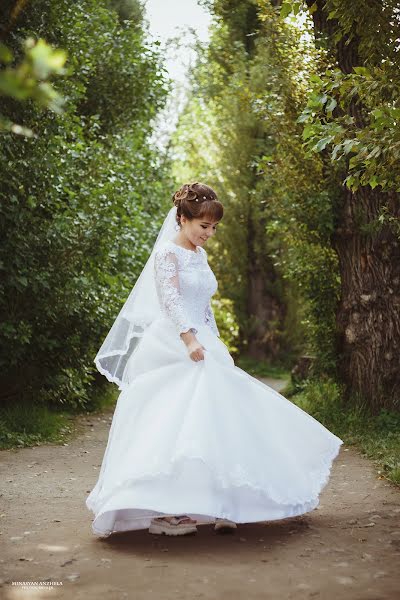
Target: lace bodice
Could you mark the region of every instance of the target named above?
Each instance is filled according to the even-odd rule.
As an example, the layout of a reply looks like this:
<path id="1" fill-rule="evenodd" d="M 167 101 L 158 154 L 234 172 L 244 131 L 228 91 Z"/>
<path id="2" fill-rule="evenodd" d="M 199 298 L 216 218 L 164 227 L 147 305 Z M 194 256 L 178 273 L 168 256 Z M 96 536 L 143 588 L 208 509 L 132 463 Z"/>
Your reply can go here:
<path id="1" fill-rule="evenodd" d="M 218 337 L 219 333 L 215 320 L 210 301 L 218 286 L 215 276 L 208 263 L 206 250 L 198 245 L 196 251 L 189 250 L 178 245 L 171 241 L 167 241 L 163 246 L 156 251 L 154 264 L 156 288 L 163 314 L 172 320 L 179 334 L 193 329 L 197 333 L 196 325 L 207 324 Z"/>

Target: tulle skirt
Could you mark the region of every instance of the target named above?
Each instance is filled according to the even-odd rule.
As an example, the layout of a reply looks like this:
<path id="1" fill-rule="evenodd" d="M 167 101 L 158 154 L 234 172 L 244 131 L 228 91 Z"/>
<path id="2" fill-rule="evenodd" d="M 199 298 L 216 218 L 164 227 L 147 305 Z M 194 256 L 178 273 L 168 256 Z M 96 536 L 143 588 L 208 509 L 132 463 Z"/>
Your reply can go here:
<path id="1" fill-rule="evenodd" d="M 107 536 L 115 532 L 148 528 L 154 516 L 186 514 L 200 522 L 209 523 L 219 517 L 242 523 L 281 519 L 309 512 L 317 507 L 320 493 L 329 480 L 330 469 L 343 441 L 324 427 L 321 423 L 271 388 L 236 366 L 226 346 L 207 325 L 197 325 L 197 339 L 205 348 L 205 359 L 197 362 L 191 360 L 185 345 L 168 319 L 160 317 L 149 327 L 126 367 L 130 385 L 119 394 L 97 483 L 86 500 L 86 506 L 95 514 L 91 529 L 95 535 Z"/>

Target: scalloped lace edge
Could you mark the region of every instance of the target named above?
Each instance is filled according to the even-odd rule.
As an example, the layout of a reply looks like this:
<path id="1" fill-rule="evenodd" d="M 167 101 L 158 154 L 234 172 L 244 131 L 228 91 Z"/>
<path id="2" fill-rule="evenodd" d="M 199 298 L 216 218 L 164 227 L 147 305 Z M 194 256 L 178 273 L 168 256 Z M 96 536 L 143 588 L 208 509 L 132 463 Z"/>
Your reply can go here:
<path id="1" fill-rule="evenodd" d="M 263 495 L 267 495 L 270 499 L 278 504 L 293 506 L 297 505 L 310 503 L 316 501 L 323 490 L 329 481 L 333 462 L 340 452 L 340 448 L 343 443 L 343 440 L 335 441 L 327 452 L 322 458 L 319 466 L 313 470 L 313 476 L 320 474 L 317 480 L 313 482 L 311 495 L 308 497 L 296 496 L 289 498 L 275 493 L 269 488 L 246 481 L 238 479 L 232 483 L 224 484 L 218 475 L 204 458 L 196 455 L 186 455 L 172 462 L 171 468 L 167 471 L 162 471 L 150 474 L 144 473 L 133 478 L 124 480 L 115 486 L 111 492 L 100 498 L 101 482 L 98 482 L 92 492 L 93 498 L 88 497 L 86 501 L 87 506 L 96 514 L 101 512 L 101 505 L 103 505 L 115 494 L 127 487 L 136 483 L 149 480 L 170 478 L 173 474 L 177 464 L 187 460 L 200 460 L 209 469 L 220 486 L 223 490 L 235 487 L 245 487 L 256 493 Z M 93 493 L 98 485 L 99 492 Z"/>

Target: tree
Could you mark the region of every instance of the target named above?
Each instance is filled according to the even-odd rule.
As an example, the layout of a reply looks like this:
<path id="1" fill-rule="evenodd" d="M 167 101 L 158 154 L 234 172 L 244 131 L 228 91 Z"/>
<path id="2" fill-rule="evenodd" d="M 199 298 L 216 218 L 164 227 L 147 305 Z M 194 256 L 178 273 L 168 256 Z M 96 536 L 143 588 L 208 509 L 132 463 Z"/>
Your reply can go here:
<path id="1" fill-rule="evenodd" d="M 334 68 L 321 73 L 315 82 L 322 95 L 316 98 L 314 89 L 303 117 L 306 138 L 313 142 L 315 149 L 339 164 L 341 197 L 332 242 L 338 254 L 341 279 L 341 296 L 337 311 L 338 351 L 341 371 L 349 395 L 361 397 L 374 410 L 387 406 L 398 406 L 400 325 L 399 299 L 400 295 L 400 251 L 399 224 L 400 210 L 398 176 L 395 167 L 398 150 L 398 127 L 394 126 L 399 113 L 397 91 L 400 85 L 397 37 L 399 14 L 395 2 L 348 3 L 341 0 L 307 0 L 307 5 L 311 8 L 316 40 L 325 46 Z M 309 110 L 314 102 L 314 111 Z"/>
<path id="2" fill-rule="evenodd" d="M 239 326 L 240 348 L 252 357 L 274 359 L 282 353 L 283 347 L 280 330 L 285 316 L 285 306 L 279 278 L 267 248 L 268 240 L 265 236 L 267 214 L 265 201 L 257 191 L 258 180 L 257 163 L 270 143 L 262 122 L 252 106 L 252 83 L 251 66 L 255 56 L 255 41 L 259 24 L 256 6 L 246 0 L 234 3 L 225 0 L 206 4 L 215 16 L 210 45 L 204 52 L 199 47 L 199 60 L 192 72 L 192 95 L 175 138 L 175 146 L 185 165 L 187 176 L 203 179 L 214 185 L 227 209 L 217 239 L 213 243 L 215 254 L 223 253 L 222 263 L 215 263 L 222 296 L 232 299 Z M 193 130 L 194 119 L 196 135 L 188 141 L 186 134 L 189 127 Z M 194 143 L 196 138 L 203 141 L 200 145 Z"/>
<path id="3" fill-rule="evenodd" d="M 331 231 L 334 202 L 329 192 L 329 181 L 321 177 L 321 159 L 316 156 L 306 157 L 301 138 L 302 128 L 296 120 L 305 102 L 309 72 L 314 68 L 316 55 L 303 32 L 284 23 L 268 1 L 260 3 L 249 2 L 212 2 L 214 18 L 210 47 L 199 50 L 199 60 L 193 69 L 192 82 L 193 92 L 181 122 L 175 145 L 179 170 L 214 183 L 227 210 L 212 247 L 221 295 L 233 300 L 241 334 L 241 350 L 249 352 L 254 356 L 282 362 L 289 366 L 298 352 L 307 351 L 316 355 L 315 372 L 335 372 L 334 339 L 334 313 L 338 284 L 337 268 L 329 237 Z"/>
<path id="4" fill-rule="evenodd" d="M 172 189 L 165 159 L 149 143 L 154 116 L 163 105 L 168 91 L 161 56 L 146 42 L 143 25 L 136 20 L 123 20 L 106 0 L 80 0 L 71 4 L 66 0 L 42 0 L 34 3 L 27 2 L 3 32 L 3 40 L 20 62 L 20 39 L 43 38 L 52 46 L 63 49 L 67 54 L 68 75 L 57 78 L 56 91 L 65 98 L 63 113 L 41 110 L 31 98 L 22 103 L 8 97 L 0 98 L 0 112 L 12 122 L 21 123 L 35 131 L 36 137 L 1 135 L 0 142 L 1 177 L 0 234 L 0 335 L 1 397 L 3 401 L 25 400 L 54 406 L 87 407 L 96 398 L 94 357 L 149 254 Z M 7 6 L 13 12 L 15 2 Z"/>
<path id="5" fill-rule="evenodd" d="M 257 344 L 266 337 L 250 328 L 246 317 L 258 312 L 264 335 L 274 327 L 280 340 L 290 340 L 287 328 L 290 322 L 282 311 L 273 325 L 270 309 L 277 298 L 279 307 L 296 306 L 301 320 L 295 319 L 295 331 L 304 333 L 308 349 L 316 355 L 316 373 L 333 375 L 345 385 L 347 400 L 366 402 L 372 410 L 397 405 L 399 322 L 399 203 L 398 199 L 399 105 L 398 11 L 394 1 L 349 4 L 343 0 L 307 1 L 313 20 L 305 17 L 303 1 L 240 0 L 205 1 L 214 16 L 211 42 L 193 71 L 193 92 L 177 142 L 187 150 L 188 164 L 214 182 L 228 206 L 227 217 L 215 242 L 216 253 L 224 258 L 221 274 L 223 294 L 233 299 L 242 334 L 249 329 Z M 293 12 L 302 18 L 294 22 L 277 18 Z M 193 139 L 184 142 L 194 117 Z M 264 347 L 270 357 L 273 344 Z M 254 289 L 263 291 L 254 296 Z"/>

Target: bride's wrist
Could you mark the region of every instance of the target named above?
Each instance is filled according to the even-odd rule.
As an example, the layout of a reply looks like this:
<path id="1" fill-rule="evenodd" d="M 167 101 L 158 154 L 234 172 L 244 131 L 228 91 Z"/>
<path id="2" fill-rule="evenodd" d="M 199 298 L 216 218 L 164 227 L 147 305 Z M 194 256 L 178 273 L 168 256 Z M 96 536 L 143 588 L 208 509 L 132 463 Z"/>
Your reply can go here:
<path id="1" fill-rule="evenodd" d="M 181 333 L 180 336 L 181 338 L 187 346 L 192 342 L 196 340 L 195 331 L 192 327 L 189 331 Z"/>

